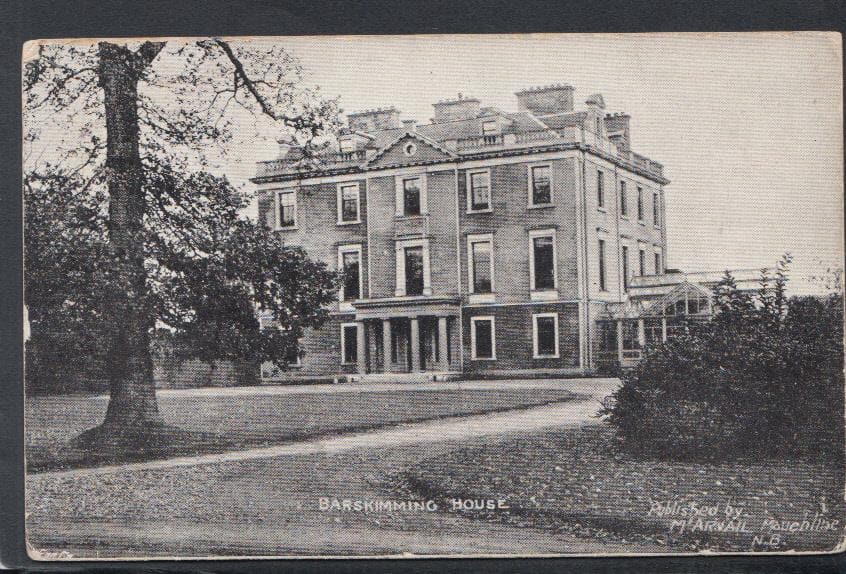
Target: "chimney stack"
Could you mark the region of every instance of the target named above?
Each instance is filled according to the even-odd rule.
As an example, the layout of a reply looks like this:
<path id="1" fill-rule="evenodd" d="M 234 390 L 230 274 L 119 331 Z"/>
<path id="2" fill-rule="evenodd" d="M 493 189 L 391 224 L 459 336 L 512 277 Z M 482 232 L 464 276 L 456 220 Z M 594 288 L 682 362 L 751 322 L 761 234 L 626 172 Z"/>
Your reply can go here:
<path id="1" fill-rule="evenodd" d="M 297 147 L 297 144 L 293 138 L 289 135 L 285 134 L 278 139 L 277 142 L 279 146 L 279 159 L 283 159 L 287 156 L 289 152 L 293 147 Z"/>
<path id="2" fill-rule="evenodd" d="M 477 117 L 480 113 L 480 100 L 473 98 L 464 98 L 460 92 L 457 99 L 447 100 L 443 100 L 433 104 L 434 112 L 433 123 L 441 123 L 456 120 L 471 119 Z"/>
<path id="3" fill-rule="evenodd" d="M 572 112 L 574 108 L 573 97 L 574 87 L 568 84 L 553 84 L 546 86 L 531 87 L 516 93 L 518 101 L 518 110 L 523 111 L 528 111 L 535 115 L 545 115 L 550 114 Z"/>
<path id="4" fill-rule="evenodd" d="M 616 113 L 614 114 L 606 114 L 604 119 L 605 127 L 609 139 L 617 145 L 618 149 L 625 152 L 629 152 L 631 148 L 630 129 L 630 115 L 623 113 Z"/>
<path id="5" fill-rule="evenodd" d="M 600 113 L 600 110 L 604 110 L 606 106 L 602 95 L 597 93 L 589 96 L 585 102 L 588 108 L 592 110 L 596 113 Z"/>
<path id="6" fill-rule="evenodd" d="M 350 129 L 367 133 L 401 127 L 399 117 L 401 112 L 392 106 L 391 107 L 370 109 L 359 112 L 349 113 L 347 116 L 348 124 Z"/>

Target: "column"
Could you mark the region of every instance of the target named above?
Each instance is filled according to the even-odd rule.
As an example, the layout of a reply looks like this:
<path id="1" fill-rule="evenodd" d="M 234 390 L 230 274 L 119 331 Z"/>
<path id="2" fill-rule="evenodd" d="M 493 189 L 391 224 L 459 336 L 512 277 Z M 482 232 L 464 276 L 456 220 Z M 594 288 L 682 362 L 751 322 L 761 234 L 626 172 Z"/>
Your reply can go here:
<path id="1" fill-rule="evenodd" d="M 617 332 L 617 342 L 618 358 L 618 362 L 622 367 L 623 361 L 623 329 L 622 320 L 616 320 Z"/>
<path id="2" fill-rule="evenodd" d="M 366 349 L 365 326 L 365 321 L 357 321 L 357 372 L 364 375 L 367 371 L 366 364 Z"/>
<path id="3" fill-rule="evenodd" d="M 638 318 L 638 340 L 640 348 L 642 349 L 646 346 L 645 327 L 645 320 L 642 318 Z"/>
<path id="4" fill-rule="evenodd" d="M 419 372 L 421 367 L 420 364 L 420 349 L 419 326 L 419 319 L 415 317 L 410 319 L 410 337 L 409 344 L 411 347 L 411 359 L 410 372 Z"/>
<path id="5" fill-rule="evenodd" d="M 450 367 L 448 357 L 449 357 L 448 348 L 448 321 L 447 317 L 438 317 L 438 360 L 443 370 L 447 371 Z"/>
<path id="6" fill-rule="evenodd" d="M 383 327 L 383 372 L 388 374 L 391 370 L 391 357 L 392 353 L 391 351 L 392 341 L 391 324 L 390 319 L 383 319 L 382 323 Z"/>
<path id="7" fill-rule="evenodd" d="M 667 340 L 667 321 L 666 317 L 662 317 L 661 321 L 662 323 L 662 342 L 666 342 Z"/>

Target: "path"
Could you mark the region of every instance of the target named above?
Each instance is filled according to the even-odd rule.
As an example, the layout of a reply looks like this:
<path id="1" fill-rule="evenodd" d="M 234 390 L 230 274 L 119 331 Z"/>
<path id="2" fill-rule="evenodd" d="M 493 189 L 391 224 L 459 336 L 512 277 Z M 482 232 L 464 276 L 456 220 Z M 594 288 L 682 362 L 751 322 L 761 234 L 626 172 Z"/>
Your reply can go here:
<path id="1" fill-rule="evenodd" d="M 505 434 L 526 433 L 548 426 L 592 424 L 599 400 L 613 390 L 618 381 L 607 379 L 586 379 L 561 382 L 587 398 L 529 409 L 431 421 L 247 451 L 93 469 L 41 473 L 27 477 L 29 499 L 27 537 L 33 548 L 54 552 L 65 549 L 78 559 L 136 558 L 146 556 L 196 557 L 211 556 L 306 556 L 453 555 L 533 555 L 619 551 L 640 552 L 657 550 L 634 544 L 612 549 L 602 541 L 581 539 L 569 534 L 470 519 L 449 511 L 368 513 L 321 511 L 319 497 L 361 500 L 395 500 L 394 477 L 419 461 L 440 456 L 453 449 L 482 444 Z"/>

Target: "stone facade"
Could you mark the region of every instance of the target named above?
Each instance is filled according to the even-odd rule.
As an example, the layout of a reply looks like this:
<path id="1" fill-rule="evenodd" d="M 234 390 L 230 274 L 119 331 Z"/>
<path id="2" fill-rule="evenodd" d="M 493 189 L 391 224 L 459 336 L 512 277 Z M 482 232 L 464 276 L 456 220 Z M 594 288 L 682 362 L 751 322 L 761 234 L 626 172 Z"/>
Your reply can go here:
<path id="1" fill-rule="evenodd" d="M 354 140 L 359 147 L 327 154 L 319 169 L 297 166 L 282 158 L 261 164 L 254 180 L 259 189 L 259 219 L 276 230 L 282 243 L 302 246 L 311 256 L 339 269 L 342 251 L 360 254 L 357 271 L 361 287 L 357 298 L 341 297 L 325 326 L 303 337 L 301 364 L 283 374 L 264 368 L 265 379 L 314 378 L 417 372 L 480 376 L 588 373 L 596 368 L 595 351 L 601 343 L 596 320 L 612 305 L 626 301 L 631 276 L 661 273 L 667 262 L 662 165 L 629 151 L 628 125 L 623 146 L 611 140 L 605 126 L 620 131 L 619 121 L 605 118 L 602 96 L 590 96 L 587 111 L 573 111 L 573 88 L 565 84 L 519 91 L 519 112 L 512 113 L 481 106 L 477 100 L 460 98 L 435 104 L 436 123 L 399 127 L 394 107 L 351 115 L 352 128 L 371 127 L 371 131 Z M 287 221 L 279 220 L 283 203 Z M 342 218 L 342 200 L 349 211 Z"/>

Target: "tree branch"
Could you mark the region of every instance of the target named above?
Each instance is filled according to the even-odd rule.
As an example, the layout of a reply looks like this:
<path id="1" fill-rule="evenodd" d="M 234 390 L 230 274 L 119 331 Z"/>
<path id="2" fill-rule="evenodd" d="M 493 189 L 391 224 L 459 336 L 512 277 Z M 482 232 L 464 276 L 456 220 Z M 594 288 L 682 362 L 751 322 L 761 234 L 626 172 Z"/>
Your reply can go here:
<path id="1" fill-rule="evenodd" d="M 255 83 L 248 75 L 245 70 L 241 61 L 235 54 L 228 42 L 218 39 L 214 39 L 214 42 L 221 48 L 235 68 L 236 80 L 235 84 L 237 92 L 237 78 L 240 77 L 243 85 L 247 88 L 259 105 L 263 113 L 274 120 L 279 120 L 290 121 L 287 117 L 278 115 L 258 91 Z"/>

